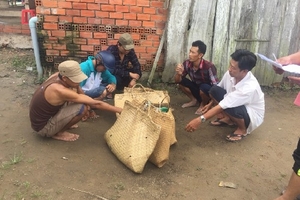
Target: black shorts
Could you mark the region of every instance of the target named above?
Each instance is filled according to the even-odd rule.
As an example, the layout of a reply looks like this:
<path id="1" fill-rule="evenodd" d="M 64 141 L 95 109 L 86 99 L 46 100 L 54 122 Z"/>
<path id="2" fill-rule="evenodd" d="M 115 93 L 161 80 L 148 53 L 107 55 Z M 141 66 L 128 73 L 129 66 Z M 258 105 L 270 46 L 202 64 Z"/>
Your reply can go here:
<path id="1" fill-rule="evenodd" d="M 209 90 L 210 90 L 212 86 L 209 84 L 205 83 L 199 84 L 195 84 L 197 83 L 193 82 L 187 78 L 185 77 L 184 76 L 179 84 L 185 87 L 189 88 L 192 94 L 197 100 L 199 102 L 203 101 L 202 100 L 200 96 L 200 90 L 208 96 L 209 96 Z"/>
<path id="2" fill-rule="evenodd" d="M 242 119 L 244 119 L 245 126 L 247 129 L 250 123 L 250 118 L 248 114 L 245 106 L 244 105 L 236 107 L 224 109 L 224 113 L 225 112 L 229 115 L 235 118 Z M 209 92 L 212 98 L 216 100 L 218 102 L 220 102 L 224 97 L 227 92 L 226 90 L 216 85 L 213 85 Z"/>
<path id="3" fill-rule="evenodd" d="M 294 162 L 295 160 L 294 164 L 293 168 L 292 168 L 296 174 L 300 177 L 300 137 L 298 143 L 296 150 L 295 148 L 295 150 L 293 154 Z"/>

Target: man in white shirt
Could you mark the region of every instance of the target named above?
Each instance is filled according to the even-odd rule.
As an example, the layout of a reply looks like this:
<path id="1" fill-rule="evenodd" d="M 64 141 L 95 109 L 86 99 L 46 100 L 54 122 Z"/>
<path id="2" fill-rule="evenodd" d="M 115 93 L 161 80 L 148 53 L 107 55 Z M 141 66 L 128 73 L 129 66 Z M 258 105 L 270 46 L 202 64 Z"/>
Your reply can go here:
<path id="1" fill-rule="evenodd" d="M 185 128 L 188 132 L 193 132 L 199 127 L 201 123 L 220 113 L 222 117 L 216 120 L 211 122 L 211 125 L 217 126 L 226 125 L 236 125 L 237 129 L 225 138 L 229 141 L 239 141 L 262 124 L 264 118 L 265 108 L 264 94 L 257 80 L 252 73 L 251 70 L 255 67 L 257 59 L 254 53 L 243 49 L 237 49 L 231 56 L 229 68 L 218 85 L 212 87 L 209 93 L 213 100 L 207 106 L 207 108 L 212 107 L 213 103 L 217 105 L 210 109 L 206 109 L 206 112 L 202 115 L 190 121 Z"/>

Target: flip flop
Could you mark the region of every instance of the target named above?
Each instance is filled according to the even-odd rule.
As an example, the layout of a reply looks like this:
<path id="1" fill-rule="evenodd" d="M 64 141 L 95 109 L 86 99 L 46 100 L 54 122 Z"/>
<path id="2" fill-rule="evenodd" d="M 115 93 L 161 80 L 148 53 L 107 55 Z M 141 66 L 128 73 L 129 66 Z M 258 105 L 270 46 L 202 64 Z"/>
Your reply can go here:
<path id="1" fill-rule="evenodd" d="M 234 132 L 233 132 L 229 135 L 227 135 L 226 140 L 232 142 L 236 142 L 241 140 L 249 134 L 243 134 L 245 135 L 241 134 L 234 134 Z"/>
<path id="2" fill-rule="evenodd" d="M 234 124 L 227 124 L 226 122 L 220 121 L 222 120 L 218 118 L 215 120 L 210 122 L 210 125 L 215 126 L 227 127 L 225 126 L 229 127 L 236 127 L 236 125 Z"/>

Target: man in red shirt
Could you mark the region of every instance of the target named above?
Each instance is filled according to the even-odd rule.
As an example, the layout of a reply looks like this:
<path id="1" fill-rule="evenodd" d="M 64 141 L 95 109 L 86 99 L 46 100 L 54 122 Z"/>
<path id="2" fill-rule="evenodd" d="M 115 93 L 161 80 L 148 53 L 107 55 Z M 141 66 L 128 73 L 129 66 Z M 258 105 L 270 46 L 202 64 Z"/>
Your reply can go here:
<path id="1" fill-rule="evenodd" d="M 192 43 L 192 47 L 190 49 L 189 55 L 189 59 L 185 61 L 181 64 L 178 64 L 176 68 L 175 82 L 179 84 L 180 89 L 190 98 L 190 102 L 182 104 L 182 108 L 196 106 L 198 102 L 201 104 L 195 113 L 200 115 L 202 112 L 202 108 L 209 102 L 210 98 L 208 93 L 212 85 L 216 85 L 218 83 L 217 72 L 216 68 L 213 63 L 203 59 L 203 57 L 206 52 L 206 45 L 202 41 L 198 40 Z M 185 77 L 189 74 L 189 79 Z"/>

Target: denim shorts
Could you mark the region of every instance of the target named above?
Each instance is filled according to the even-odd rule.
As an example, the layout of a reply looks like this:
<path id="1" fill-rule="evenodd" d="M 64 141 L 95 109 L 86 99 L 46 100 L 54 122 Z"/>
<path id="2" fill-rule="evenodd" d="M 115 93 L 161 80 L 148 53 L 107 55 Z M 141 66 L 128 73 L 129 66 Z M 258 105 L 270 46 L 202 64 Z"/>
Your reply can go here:
<path id="1" fill-rule="evenodd" d="M 106 86 L 109 84 L 100 84 L 100 86 L 91 90 L 87 91 L 85 91 L 85 94 L 90 97 L 92 98 L 96 98 L 100 96 L 104 91 L 106 88 Z"/>

